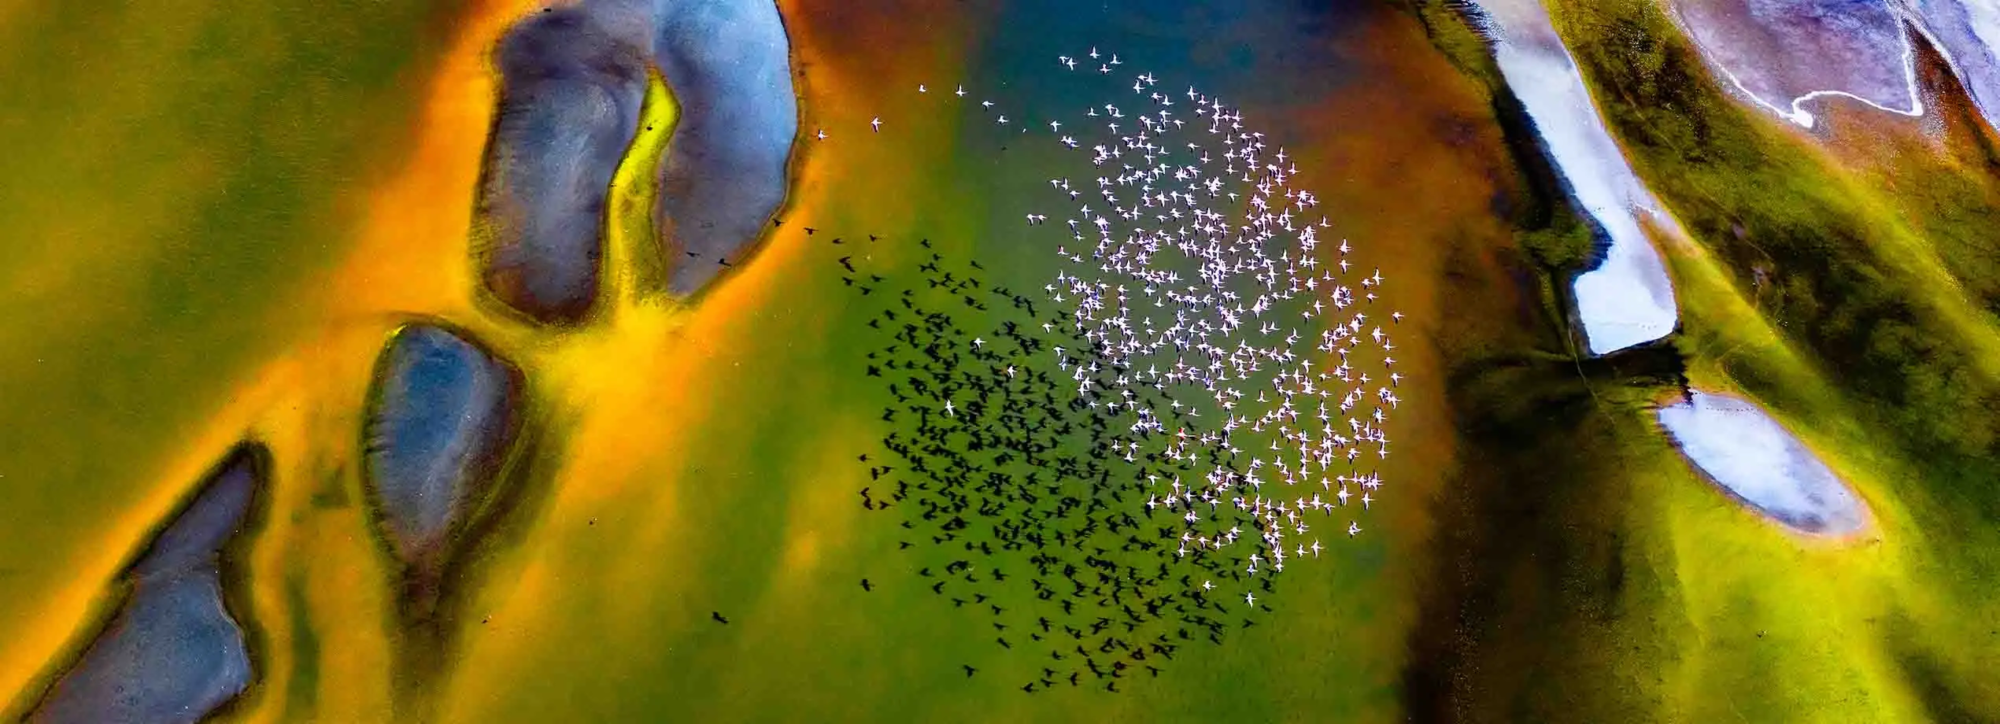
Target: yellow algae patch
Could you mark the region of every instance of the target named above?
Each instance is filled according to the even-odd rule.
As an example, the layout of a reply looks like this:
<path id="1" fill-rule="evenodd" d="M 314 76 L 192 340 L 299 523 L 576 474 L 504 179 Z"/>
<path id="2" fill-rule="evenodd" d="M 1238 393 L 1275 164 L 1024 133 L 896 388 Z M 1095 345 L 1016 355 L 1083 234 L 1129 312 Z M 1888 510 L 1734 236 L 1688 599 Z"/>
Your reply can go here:
<path id="1" fill-rule="evenodd" d="M 1753 360 L 1760 364 L 1780 364 L 1788 372 L 1804 378 L 1817 378 L 1820 374 L 1791 347 L 1766 318 L 1745 299 L 1728 273 L 1699 244 L 1662 244 L 1663 253 L 1681 296 L 1683 334 L 1678 342 L 1692 366 L 1726 366 L 1738 360 Z"/>
<path id="2" fill-rule="evenodd" d="M 714 532 L 691 530 L 677 500 L 706 486 L 743 484 L 689 473 L 690 461 L 721 457 L 700 443 L 720 434 L 711 429 L 730 410 L 718 409 L 748 382 L 734 371 L 773 288 L 766 271 L 782 263 L 768 257 L 720 283 L 698 309 L 667 302 L 645 302 L 621 309 L 604 329 L 584 331 L 536 357 L 533 368 L 567 429 L 562 449 L 548 452 L 560 460 L 546 512 L 523 533 L 520 551 L 502 555 L 474 598 L 473 612 L 494 617 L 495 629 L 475 632 L 443 706 L 448 717 L 484 718 L 463 708 L 483 709 L 518 677 L 498 671 L 539 665 L 551 622 L 565 628 L 584 623 L 606 636 L 659 634 L 660 622 L 689 616 L 672 593 L 696 574 L 688 566 L 704 553 L 688 539 L 705 540 Z M 524 639 L 521 630 L 541 632 Z"/>
<path id="3" fill-rule="evenodd" d="M 1675 456 L 1661 463 L 1674 473 L 1657 476 L 1673 541 L 1683 606 L 1679 608 L 1696 633 L 1673 670 L 1680 716 L 1718 721 L 1782 710 L 1812 710 L 1836 721 L 1921 719 L 1922 708 L 1883 642 L 1902 637 L 1889 624 L 1908 605 L 1907 579 L 1923 557 L 1926 535 L 1905 508 L 1892 482 L 1908 476 L 1901 463 L 1878 455 L 1841 396 L 1818 370 L 1799 356 L 1749 303 L 1705 251 L 1692 244 L 1667 249 L 1682 295 L 1686 332 L 1680 343 L 1689 356 L 1689 377 L 1695 386 L 1712 391 L 1737 392 L 1732 369 L 1783 380 L 1788 405 L 1763 405 L 1865 500 L 1872 524 L 1858 535 L 1835 539 L 1799 535 L 1769 522 L 1709 485 Z M 1784 691 L 1754 692 L 1735 685 L 1735 678 L 1750 675 L 1788 682 Z"/>
<path id="4" fill-rule="evenodd" d="M 1794 543 L 1804 545 L 1827 543 L 1839 545 L 1873 541 L 1892 532 L 1875 527 L 1887 523 L 1911 534 L 1922 535 L 1890 487 L 1873 481 L 1895 480 L 1908 474 L 1901 465 L 1876 453 L 1867 431 L 1855 420 L 1843 396 L 1820 370 L 1796 352 L 1767 320 L 1753 308 L 1706 250 L 1695 244 L 1670 245 L 1665 256 L 1682 291 L 1683 333 L 1678 342 L 1688 361 L 1688 377 L 1697 389 L 1756 397 L 1741 389 L 1735 378 L 1740 373 L 1783 380 L 1787 398 L 1782 406 L 1765 399 L 1761 405 L 1853 488 L 1866 503 L 1870 525 L 1854 537 L 1831 539 L 1821 536 L 1795 536 Z"/>
<path id="5" fill-rule="evenodd" d="M 1832 721 L 1892 721 L 1914 714 L 1900 678 L 1877 649 L 1884 637 L 1875 622 L 1891 614 L 1896 603 L 1889 580 L 1897 566 L 1892 548 L 1879 544 L 1833 548 L 1799 546 L 1797 537 L 1768 525 L 1748 524 L 1735 504 L 1710 493 L 1688 474 L 1668 474 L 1657 488 L 1665 495 L 1679 578 L 1680 613 L 1693 626 L 1694 636 L 1679 648 L 1684 658 L 1670 675 L 1680 686 L 1680 703 L 1689 717 L 1700 720 L 1732 720 L 1741 712 L 1756 721 L 1762 712 L 1786 710 L 1822 712 Z M 1744 690 L 1738 679 L 1749 677 L 1785 682 L 1785 686 L 1763 691 Z M 1729 697 L 1759 696 L 1763 701 L 1731 701 Z"/>
<path id="6" fill-rule="evenodd" d="M 1865 500 L 1871 525 L 1854 536 L 1834 539 L 1796 534 L 1762 518 L 1702 480 L 1677 456 L 1662 464 L 1677 472 L 1656 476 L 1675 549 L 1683 606 L 1668 610 L 1687 619 L 1698 633 L 1684 643 L 1668 677 L 1675 683 L 1677 717 L 1703 720 L 1760 719 L 1781 711 L 1812 711 L 1830 721 L 1917 720 L 1926 716 L 1890 642 L 1919 646 L 1918 639 L 1965 671 L 1976 670 L 1975 656 L 1965 655 L 1964 637 L 1983 634 L 1957 616 L 1942 614 L 1923 581 L 1933 547 L 1957 544 L 1938 540 L 1922 525 L 1924 500 L 1906 500 L 1913 472 L 1905 462 L 1882 452 L 1828 379 L 1792 350 L 1701 251 L 1684 249 L 1668 254 L 1682 292 L 1690 381 L 1704 390 L 1738 392 L 1737 372 L 1781 381 L 1785 404 L 1764 406 Z M 1784 693 L 1746 689 L 1734 682 L 1747 676 L 1788 682 Z M 1914 637 L 1898 628 L 1898 620 L 1921 621 Z"/>
<path id="7" fill-rule="evenodd" d="M 358 477 L 361 399 L 366 395 L 375 356 L 390 329 L 375 325 L 350 325 L 298 346 L 291 356 L 271 366 L 289 394 L 257 420 L 254 434 L 270 444 L 277 467 L 269 525 L 260 535 L 259 553 L 252 570 L 258 622 L 266 637 L 257 707 L 244 713 L 246 718 L 272 720 L 302 716 L 365 717 L 386 713 L 390 635 L 385 626 L 394 573 L 371 536 Z"/>
<path id="8" fill-rule="evenodd" d="M 1829 173 L 1847 182 L 1849 203 L 1864 211 L 1870 223 L 1884 230 L 1878 237 L 1887 248 L 1881 250 L 1880 257 L 1909 277 L 1904 287 L 1959 334 L 1961 342 L 1977 352 L 1971 356 L 1973 366 L 1992 380 L 2000 380 L 2000 333 L 1996 333 L 1994 316 L 1967 293 L 1942 260 L 1936 247 L 1912 229 L 1891 201 L 1869 187 L 1869 180 L 1844 169 L 1828 169 Z"/>
<path id="9" fill-rule="evenodd" d="M 608 304 L 613 315 L 638 303 L 643 298 L 664 291 L 672 264 L 679 260 L 664 258 L 655 216 L 660 166 L 678 117 L 678 108 L 658 69 L 649 69 L 647 88 L 634 138 L 613 178 L 607 200 L 609 214 L 603 259 L 606 288 L 599 294 L 599 304 Z"/>
<path id="10" fill-rule="evenodd" d="M 552 403 L 560 408 L 570 430 L 566 449 L 555 453 L 565 459 L 565 475 L 582 465 L 598 485 L 563 485 L 557 493 L 557 504 L 574 497 L 600 500 L 621 493 L 624 484 L 647 459 L 674 452 L 662 438 L 674 426 L 663 422 L 701 414 L 708 397 L 692 385 L 667 383 L 688 378 L 690 355 L 676 354 L 691 319 L 686 313 L 665 305 L 649 304 L 624 309 L 609 325 L 577 334 L 561 346 L 537 351 L 533 358 L 538 384 Z"/>

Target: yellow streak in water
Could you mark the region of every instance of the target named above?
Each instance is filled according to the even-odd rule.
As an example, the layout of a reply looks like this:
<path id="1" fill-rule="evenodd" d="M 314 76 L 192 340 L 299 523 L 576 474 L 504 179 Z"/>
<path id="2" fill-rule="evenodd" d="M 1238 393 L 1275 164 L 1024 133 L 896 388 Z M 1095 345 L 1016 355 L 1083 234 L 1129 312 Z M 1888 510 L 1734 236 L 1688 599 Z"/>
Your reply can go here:
<path id="1" fill-rule="evenodd" d="M 713 451 L 693 448 L 707 440 L 738 439 L 729 429 L 744 424 L 742 409 L 726 401 L 772 402 L 754 390 L 742 368 L 750 351 L 784 333 L 783 348 L 814 349 L 825 341 L 826 323 L 816 310 L 794 308 L 809 244 L 825 242 L 798 234 L 776 234 L 751 258 L 702 294 L 698 306 L 638 293 L 643 288 L 623 283 L 606 326 L 579 333 L 534 362 L 534 373 L 567 415 L 563 450 L 549 452 L 563 462 L 546 511 L 525 534 L 521 548 L 496 564 L 472 604 L 475 616 L 493 615 L 496 626 L 468 638 L 461 666 L 442 702 L 443 719 L 484 720 L 519 695 L 514 684 L 529 667 L 545 665 L 551 637 L 574 635 L 582 625 L 609 640 L 661 643 L 663 622 L 706 617 L 682 596 L 694 563 L 706 555 L 707 536 L 691 533 L 679 500 L 703 487 L 731 482 L 698 473 L 691 462 L 709 459 Z M 790 200 L 780 217 L 832 220 L 845 214 L 838 206 L 824 210 L 821 192 L 831 187 L 828 157 L 809 141 L 798 146 Z M 648 165 L 629 159 L 615 186 L 611 255 L 644 253 L 651 226 L 628 204 L 630 192 L 650 192 L 651 178 L 630 172 Z M 792 526 L 786 545 L 794 585 L 848 535 L 829 528 L 822 512 L 817 527 Z M 850 435 L 833 434 L 828 443 L 811 447 L 798 467 L 801 478 L 824 482 L 806 471 L 822 471 L 854 445 Z M 907 217 L 914 195 L 883 191 L 875 202 Z M 814 129 L 813 110 L 856 116 L 858 108 L 807 108 L 800 128 Z M 815 98 L 833 82 L 828 76 L 813 76 Z M 652 145 L 636 142 L 632 159 L 644 159 Z M 802 491 L 815 509 L 832 502 Z M 843 167 L 877 167 L 848 158 Z M 869 154 L 869 146 L 857 144 L 848 153 Z M 849 487 L 828 487 L 845 496 Z M 664 100 L 663 88 L 649 97 Z"/>

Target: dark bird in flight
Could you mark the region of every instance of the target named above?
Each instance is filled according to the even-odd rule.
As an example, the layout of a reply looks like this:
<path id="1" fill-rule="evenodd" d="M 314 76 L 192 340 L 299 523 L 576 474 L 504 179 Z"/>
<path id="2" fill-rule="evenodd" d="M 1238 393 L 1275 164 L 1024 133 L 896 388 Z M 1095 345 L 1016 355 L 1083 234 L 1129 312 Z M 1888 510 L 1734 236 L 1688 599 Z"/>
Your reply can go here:
<path id="1" fill-rule="evenodd" d="M 869 580 L 864 578 L 865 579 L 861 579 L 861 586 L 865 592 L 872 591 L 872 585 Z"/>
<path id="2" fill-rule="evenodd" d="M 718 612 L 712 612 L 711 616 L 713 620 L 721 624 L 727 625 L 730 621 Z"/>
<path id="3" fill-rule="evenodd" d="M 969 665 L 962 665 L 965 672 L 967 678 L 971 678 L 976 672 L 976 670 L 973 666 Z"/>

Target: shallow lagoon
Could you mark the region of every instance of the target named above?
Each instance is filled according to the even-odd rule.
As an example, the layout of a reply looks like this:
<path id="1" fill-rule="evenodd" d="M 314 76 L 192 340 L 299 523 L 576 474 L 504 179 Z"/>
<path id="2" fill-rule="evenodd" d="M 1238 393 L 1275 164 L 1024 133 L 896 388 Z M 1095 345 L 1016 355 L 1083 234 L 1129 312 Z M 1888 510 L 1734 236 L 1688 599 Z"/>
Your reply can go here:
<path id="1" fill-rule="evenodd" d="M 1920 115 L 1924 107 L 1917 94 L 1911 48 L 1903 32 L 1900 18 L 1881 0 L 1678 0 L 1672 4 L 1675 16 L 1708 63 L 1739 91 L 1782 118 L 1810 128 L 1817 120 L 1804 106 L 1818 99 L 1839 96 L 1902 115 Z"/>
<path id="2" fill-rule="evenodd" d="M 1644 232 L 1640 214 L 1649 214 L 1657 226 L 1678 229 L 1635 174 L 1598 115 L 1581 76 L 1540 4 L 1531 0 L 1490 0 L 1482 3 L 1498 67 L 1532 119 L 1556 167 L 1579 206 L 1597 223 L 1611 243 L 1600 264 L 1579 276 L 1574 283 L 1576 305 L 1590 353 L 1599 356 L 1659 339 L 1672 332 L 1678 320 L 1672 284 L 1659 255 Z"/>
<path id="3" fill-rule="evenodd" d="M 1772 519 L 1803 532 L 1836 535 L 1853 533 L 1866 526 L 1867 515 L 1861 502 L 1811 450 L 1756 405 L 1731 396 L 1691 391 L 1687 400 L 1659 409 L 1657 418 L 1690 461 L 1718 485 Z"/>

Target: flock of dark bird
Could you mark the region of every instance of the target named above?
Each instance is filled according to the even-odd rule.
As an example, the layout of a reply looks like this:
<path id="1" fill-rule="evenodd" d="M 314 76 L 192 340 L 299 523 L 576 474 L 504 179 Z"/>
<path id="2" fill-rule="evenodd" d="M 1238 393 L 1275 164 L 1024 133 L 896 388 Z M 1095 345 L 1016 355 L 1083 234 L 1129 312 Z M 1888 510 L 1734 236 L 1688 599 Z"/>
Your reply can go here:
<path id="1" fill-rule="evenodd" d="M 1231 632 L 1255 626 L 1278 594 L 1277 574 L 1322 555 L 1313 527 L 1328 519 L 1350 538 L 1385 483 L 1375 466 L 1388 457 L 1387 412 L 1397 407 L 1393 346 L 1383 328 L 1401 321 L 1400 313 L 1367 314 L 1385 278 L 1353 272 L 1348 241 L 1319 245 L 1329 222 L 1304 218 L 1317 198 L 1291 186 L 1295 161 L 1243 126 L 1241 113 L 1189 87 L 1183 99 L 1156 90 L 1151 72 L 1134 79 L 1132 111 L 1111 102 L 1081 110 L 1081 120 L 1048 119 L 1049 134 L 1079 158 L 1075 184 L 1061 172 L 1047 179 L 1065 222 L 1051 225 L 1047 213 L 1026 213 L 1029 235 L 1008 253 L 1046 254 L 1060 269 L 1049 283 L 1023 293 L 973 259 L 951 259 L 927 239 L 846 241 L 828 234 L 824 246 L 879 340 L 858 370 L 886 395 L 882 449 L 858 455 L 870 478 L 858 494 L 861 507 L 897 520 L 912 582 L 989 627 L 993 646 L 1018 653 L 1022 692 L 1085 686 L 1116 692 L 1127 677 L 1155 677 L 1189 645 L 1221 644 Z M 1069 73 L 1094 65 L 1107 78 L 1122 61 L 1094 50 L 1058 61 Z M 1009 123 L 989 101 L 977 109 Z M 963 86 L 938 98 L 965 100 Z M 863 578 L 864 595 L 881 586 Z"/>
<path id="2" fill-rule="evenodd" d="M 975 260 L 960 266 L 920 241 L 925 251 L 913 286 L 898 285 L 882 275 L 857 268 L 852 289 L 881 300 L 869 325 L 886 339 L 864 362 L 864 375 L 879 382 L 893 401 L 881 411 L 889 460 L 863 453 L 871 483 L 859 491 L 860 505 L 873 512 L 901 512 L 902 541 L 918 583 L 955 607 L 989 618 L 993 645 L 1037 658 L 1039 674 L 1022 684 L 1023 691 L 1088 684 L 1115 691 L 1119 679 L 1142 671 L 1154 675 L 1189 642 L 1220 642 L 1229 630 L 1254 625 L 1253 612 L 1267 607 L 1228 606 L 1213 592 L 1217 580 L 1242 588 L 1250 579 L 1219 556 L 1176 556 L 1180 514 L 1131 505 L 1132 486 L 1187 470 L 1159 453 L 1131 454 L 1143 437 L 1110 412 L 1069 394 L 1065 374 L 1045 360 L 1055 346 L 1090 347 L 1080 334 L 1056 334 L 1076 317 L 986 280 Z M 1108 385 L 1130 370 L 1101 364 L 1091 378 Z M 1267 576 L 1249 585 L 1266 594 L 1276 591 L 1273 579 Z M 1165 393 L 1155 390 L 1139 404 L 1171 404 Z"/>

